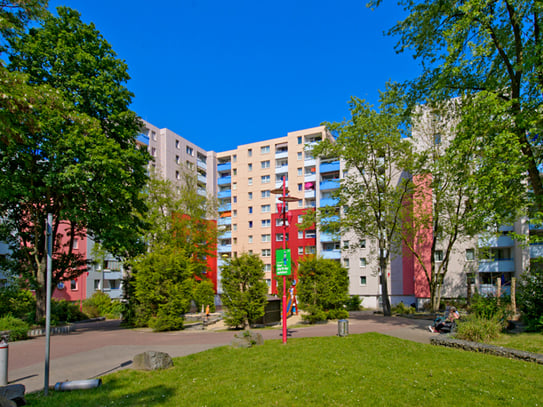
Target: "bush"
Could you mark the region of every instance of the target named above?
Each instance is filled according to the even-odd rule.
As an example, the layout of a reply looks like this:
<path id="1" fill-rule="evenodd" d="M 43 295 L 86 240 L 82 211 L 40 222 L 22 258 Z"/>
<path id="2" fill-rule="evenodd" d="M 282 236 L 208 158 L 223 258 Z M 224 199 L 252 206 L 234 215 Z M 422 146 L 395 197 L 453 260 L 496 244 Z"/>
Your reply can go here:
<path id="1" fill-rule="evenodd" d="M 52 299 L 51 304 L 51 321 L 64 322 L 73 322 L 83 320 L 89 318 L 84 313 L 80 311 L 80 307 L 79 303 L 74 302 L 70 302 L 64 299 L 58 300 Z"/>
<path id="2" fill-rule="evenodd" d="M 359 296 L 355 295 L 354 296 L 350 296 L 350 297 L 346 302 L 346 306 L 348 311 L 359 311 L 361 308 L 362 299 Z"/>
<path id="3" fill-rule="evenodd" d="M 20 340 L 28 338 L 28 332 L 30 328 L 28 323 L 9 314 L 0 319 L 0 331 L 6 330 L 10 331 L 9 337 L 8 341 L 13 341 Z"/>
<path id="4" fill-rule="evenodd" d="M 391 311 L 396 314 L 412 314 L 416 312 L 415 308 L 411 306 L 406 306 L 403 302 L 399 302 L 396 306 L 392 307 Z"/>
<path id="5" fill-rule="evenodd" d="M 349 315 L 348 311 L 344 309 L 332 309 L 327 312 L 327 319 L 346 319 L 350 316 Z"/>
<path id="6" fill-rule="evenodd" d="M 122 305 L 120 301 L 111 299 L 107 294 L 100 292 L 95 292 L 91 297 L 83 302 L 83 311 L 87 316 L 91 318 L 95 318 L 100 316 L 104 316 L 109 319 L 116 319 L 120 318 L 122 310 Z"/>
<path id="7" fill-rule="evenodd" d="M 528 329 L 532 331 L 543 331 L 543 272 L 539 271 L 540 272 L 532 272 L 524 274 L 519 281 L 518 303 L 523 319 L 528 326 Z"/>
<path id="8" fill-rule="evenodd" d="M 483 296 L 476 294 L 472 297 L 470 308 L 470 311 L 477 316 L 488 320 L 496 318 L 501 323 L 504 328 L 507 324 L 507 320 L 511 317 L 510 297 L 508 296 L 495 297 L 491 296 Z"/>
<path id="9" fill-rule="evenodd" d="M 160 308 L 158 312 L 156 317 L 151 317 L 148 322 L 149 327 L 153 329 L 154 332 L 158 332 L 179 330 L 183 329 L 183 316 L 177 312 L 174 308 L 166 304 Z"/>
<path id="10" fill-rule="evenodd" d="M 302 320 L 311 324 L 322 321 L 326 321 L 327 319 L 327 313 L 316 306 L 307 306 L 305 310 L 310 314 L 302 314 Z"/>
<path id="11" fill-rule="evenodd" d="M 202 307 L 209 305 L 210 309 L 210 312 L 215 312 L 215 302 L 214 304 L 215 294 L 214 287 L 212 282 L 206 279 L 195 283 L 193 291 L 193 299 L 195 303 L 198 312 L 201 311 Z"/>
<path id="12" fill-rule="evenodd" d="M 9 314 L 16 318 L 23 320 L 29 323 L 33 322 L 35 318 L 36 301 L 34 296 L 30 291 L 13 286 L 11 286 L 0 289 L 0 317 Z"/>
<path id="13" fill-rule="evenodd" d="M 478 315 L 472 314 L 457 322 L 457 327 L 455 337 L 458 339 L 477 342 L 487 342 L 497 338 L 503 330 L 503 322 L 496 316 L 490 318 L 486 318 Z"/>

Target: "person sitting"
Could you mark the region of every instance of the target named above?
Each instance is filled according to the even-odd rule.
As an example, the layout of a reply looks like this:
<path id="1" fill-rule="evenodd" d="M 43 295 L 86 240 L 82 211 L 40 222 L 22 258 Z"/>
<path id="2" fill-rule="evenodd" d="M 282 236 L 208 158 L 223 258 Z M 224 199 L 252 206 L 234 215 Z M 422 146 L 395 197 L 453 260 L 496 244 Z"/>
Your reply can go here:
<path id="1" fill-rule="evenodd" d="M 428 326 L 429 331 L 432 332 L 437 333 L 450 332 L 453 325 L 456 320 L 460 318 L 460 316 L 456 308 L 457 307 L 451 307 L 449 311 L 446 313 L 445 318 L 437 318 L 434 323 L 434 326 Z"/>

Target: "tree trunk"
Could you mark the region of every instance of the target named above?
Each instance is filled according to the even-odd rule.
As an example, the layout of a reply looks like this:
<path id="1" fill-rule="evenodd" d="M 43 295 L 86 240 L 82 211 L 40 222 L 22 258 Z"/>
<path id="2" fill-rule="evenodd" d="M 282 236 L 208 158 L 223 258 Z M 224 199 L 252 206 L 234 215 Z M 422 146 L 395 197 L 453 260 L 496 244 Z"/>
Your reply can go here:
<path id="1" fill-rule="evenodd" d="M 388 291 L 387 270 L 387 258 L 385 254 L 384 243 L 380 238 L 379 246 L 380 244 L 380 280 L 382 289 L 381 296 L 382 294 L 383 312 L 385 316 L 391 316 L 391 307 L 389 295 Z"/>
<path id="2" fill-rule="evenodd" d="M 36 322 L 40 322 L 44 320 L 46 316 L 47 289 L 46 284 L 46 277 L 47 273 L 45 261 L 41 261 L 37 271 L 37 286 L 35 290 L 36 304 L 36 314 L 35 318 Z"/>

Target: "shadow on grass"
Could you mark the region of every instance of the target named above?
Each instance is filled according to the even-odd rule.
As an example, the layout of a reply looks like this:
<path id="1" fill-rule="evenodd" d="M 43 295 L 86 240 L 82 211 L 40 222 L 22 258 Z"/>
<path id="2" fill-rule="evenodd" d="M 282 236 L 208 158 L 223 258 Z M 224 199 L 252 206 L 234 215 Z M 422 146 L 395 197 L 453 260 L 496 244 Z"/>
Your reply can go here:
<path id="1" fill-rule="evenodd" d="M 163 384 L 143 388 L 141 391 L 133 391 L 123 390 L 123 387 L 127 389 L 134 389 L 134 384 L 129 384 L 125 380 L 113 377 L 109 377 L 103 385 L 97 388 L 88 390 L 79 390 L 68 392 L 62 392 L 50 391 L 48 396 L 44 396 L 43 392 L 34 393 L 26 396 L 27 401 L 29 405 L 38 407 L 43 406 L 54 406 L 87 407 L 112 405 L 119 406 L 135 406 L 139 405 L 152 406 L 161 406 L 175 395 L 175 387 Z"/>

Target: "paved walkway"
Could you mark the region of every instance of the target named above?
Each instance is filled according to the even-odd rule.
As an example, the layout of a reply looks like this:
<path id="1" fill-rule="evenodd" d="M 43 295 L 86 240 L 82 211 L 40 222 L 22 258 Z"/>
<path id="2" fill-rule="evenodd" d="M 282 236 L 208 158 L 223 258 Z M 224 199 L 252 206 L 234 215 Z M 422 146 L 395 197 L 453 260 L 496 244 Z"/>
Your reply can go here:
<path id="1" fill-rule="evenodd" d="M 215 347 L 229 344 L 236 332 L 219 330 L 219 325 L 204 331 L 185 331 L 161 333 L 154 333 L 147 330 L 132 330 L 120 328 L 118 320 L 77 324 L 76 330 L 70 335 L 51 336 L 49 385 L 53 386 L 56 382 L 94 378 L 124 368 L 129 368 L 135 355 L 148 350 L 167 352 L 172 358 L 199 352 Z M 9 344 L 9 366 L 8 379 L 10 384 L 20 383 L 25 385 L 27 393 L 42 390 L 44 385 L 44 372 L 45 336 L 33 339 Z M 349 319 L 349 334 L 375 332 L 423 343 L 428 343 L 433 335 L 426 328 L 430 321 L 395 317 L 385 317 L 366 312 L 354 312 Z M 293 326 L 300 320 L 296 316 L 288 320 L 289 337 L 295 338 L 337 335 L 338 327 L 336 321 L 312 326 Z M 282 330 L 279 328 L 259 330 L 265 339 L 280 339 Z"/>

